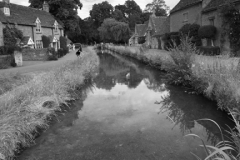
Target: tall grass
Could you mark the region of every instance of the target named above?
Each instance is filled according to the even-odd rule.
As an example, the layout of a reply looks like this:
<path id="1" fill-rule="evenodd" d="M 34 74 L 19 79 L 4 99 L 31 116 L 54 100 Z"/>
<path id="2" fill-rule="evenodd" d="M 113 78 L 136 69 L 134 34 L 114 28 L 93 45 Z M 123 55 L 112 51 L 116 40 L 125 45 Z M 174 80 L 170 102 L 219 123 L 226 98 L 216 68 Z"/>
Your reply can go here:
<path id="1" fill-rule="evenodd" d="M 33 79 L 26 83 L 20 86 L 15 88 L 8 92 L 0 96 L 0 159 L 8 159 L 13 156 L 18 151 L 20 146 L 25 147 L 29 146 L 34 140 L 34 132 L 37 132 L 37 128 L 44 128 L 48 127 L 47 122 L 48 117 L 54 114 L 56 110 L 60 110 L 60 105 L 64 104 L 67 105 L 69 101 L 74 99 L 71 93 L 73 93 L 80 85 L 84 84 L 84 80 L 87 78 L 91 78 L 96 73 L 94 73 L 99 63 L 97 55 L 93 53 L 89 48 L 88 53 L 84 54 L 82 58 L 70 63 L 66 64 L 58 69 L 47 72 L 34 75 Z"/>

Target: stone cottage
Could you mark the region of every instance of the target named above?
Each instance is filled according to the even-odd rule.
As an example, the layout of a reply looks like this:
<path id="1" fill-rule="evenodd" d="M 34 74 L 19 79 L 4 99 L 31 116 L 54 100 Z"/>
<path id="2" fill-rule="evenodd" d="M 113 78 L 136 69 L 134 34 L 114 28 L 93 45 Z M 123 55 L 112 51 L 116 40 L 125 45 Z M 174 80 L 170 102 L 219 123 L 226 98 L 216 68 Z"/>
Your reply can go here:
<path id="1" fill-rule="evenodd" d="M 60 48 L 60 42 L 59 40 L 60 36 L 64 36 L 64 32 L 63 28 L 54 17 L 54 16 L 49 13 L 49 6 L 45 1 L 41 10 L 37 9 L 10 3 L 10 0 L 4 0 L 0 2 L 0 46 L 3 46 L 4 42 L 3 35 L 3 28 L 7 25 L 11 26 L 15 26 L 15 27 L 23 32 L 24 38 L 22 42 L 21 42 L 24 46 L 28 46 L 32 48 L 37 48 L 35 49 L 43 48 L 42 37 L 44 35 L 50 37 L 51 37 L 51 46 L 55 48 L 56 50 Z"/>
<path id="2" fill-rule="evenodd" d="M 178 32 L 181 27 L 185 24 L 189 23 L 191 24 L 195 23 L 201 25 L 199 26 L 208 25 L 214 25 L 217 29 L 217 34 L 215 38 L 214 45 L 218 46 L 222 45 L 220 44 L 222 20 L 219 13 L 218 8 L 224 5 L 226 1 L 227 0 L 180 0 L 180 1 L 170 12 L 170 32 Z M 226 52 L 225 51 L 229 52 L 230 48 L 229 40 L 226 40 L 223 45 L 222 52 Z M 229 0 L 230 3 L 234 3 L 235 6 L 240 9 L 240 0 Z"/>
<path id="3" fill-rule="evenodd" d="M 129 42 L 136 46 L 139 45 L 139 41 L 145 40 L 144 45 L 148 46 L 150 48 L 155 48 L 155 49 L 159 48 L 160 44 L 159 43 L 159 36 L 169 32 L 169 18 L 165 16 L 156 16 L 154 11 L 153 14 L 150 16 L 148 21 L 147 21 L 143 24 L 136 24 L 135 27 L 135 31 L 134 35 L 130 38 Z"/>
<path id="4" fill-rule="evenodd" d="M 230 49 L 230 44 L 229 39 L 228 41 L 226 36 L 225 38 L 226 40 L 221 45 L 221 38 L 222 24 L 222 20 L 220 16 L 220 14 L 218 8 L 222 6 L 223 6 L 226 1 L 227 0 L 211 0 L 211 2 L 203 9 L 202 14 L 202 25 L 214 25 L 217 29 L 217 34 L 215 38 L 214 43 L 217 46 L 222 46 L 222 52 L 228 52 Z M 234 6 L 238 8 L 240 11 L 240 0 L 229 0 L 230 2 L 234 4 Z"/>

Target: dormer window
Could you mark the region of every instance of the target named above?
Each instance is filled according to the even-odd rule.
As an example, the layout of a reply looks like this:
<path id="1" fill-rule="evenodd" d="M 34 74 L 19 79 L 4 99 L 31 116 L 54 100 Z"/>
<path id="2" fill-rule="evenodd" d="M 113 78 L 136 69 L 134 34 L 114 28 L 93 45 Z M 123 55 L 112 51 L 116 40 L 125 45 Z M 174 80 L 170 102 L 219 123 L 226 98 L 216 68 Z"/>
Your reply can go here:
<path id="1" fill-rule="evenodd" d="M 8 16 L 10 16 L 10 9 L 8 7 L 4 7 L 4 14 Z"/>
<path id="2" fill-rule="evenodd" d="M 58 24 L 56 20 L 54 23 L 54 28 L 55 32 L 58 32 Z"/>
<path id="3" fill-rule="evenodd" d="M 36 22 L 36 32 L 41 32 L 41 20 L 40 22 L 39 18 L 37 18 L 35 24 Z"/>

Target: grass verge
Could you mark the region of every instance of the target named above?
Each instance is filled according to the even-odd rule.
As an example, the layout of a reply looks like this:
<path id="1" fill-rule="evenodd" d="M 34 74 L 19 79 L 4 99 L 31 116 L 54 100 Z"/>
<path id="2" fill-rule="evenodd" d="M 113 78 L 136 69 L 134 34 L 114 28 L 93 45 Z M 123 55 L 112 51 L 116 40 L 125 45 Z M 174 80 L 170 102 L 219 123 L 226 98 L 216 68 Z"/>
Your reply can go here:
<path id="1" fill-rule="evenodd" d="M 236 128 L 232 130 L 232 137 L 234 142 L 236 146 L 236 151 L 240 154 L 240 127 L 239 123 L 240 119 L 240 109 L 239 105 L 240 99 L 240 64 L 238 58 L 220 57 L 212 57 L 208 56 L 198 55 L 198 51 L 193 45 L 189 43 L 188 38 L 182 41 L 180 46 L 173 49 L 169 52 L 156 50 L 150 50 L 139 47 L 130 47 L 116 46 L 106 45 L 105 48 L 123 55 L 130 56 L 137 59 L 148 63 L 156 67 L 166 71 L 169 76 L 171 82 L 178 85 L 183 85 L 192 89 L 194 89 L 199 93 L 203 94 L 210 99 L 216 101 L 220 109 L 228 111 L 234 119 L 236 126 Z M 237 155 L 236 159 L 240 159 L 240 155 Z M 220 157 L 219 159 L 225 159 Z M 230 152 L 229 150 L 225 152 Z"/>
<path id="2" fill-rule="evenodd" d="M 84 84 L 84 79 L 93 77 L 99 62 L 98 58 L 91 48 L 88 48 L 88 52 L 84 54 L 81 58 L 65 65 L 57 69 L 51 71 L 33 75 L 32 79 L 25 83 L 5 93 L 0 96 L 0 159 L 10 159 L 18 151 L 20 146 L 25 147 L 29 146 L 34 140 L 34 132 L 37 132 L 37 128 L 47 128 L 47 121 L 50 116 L 55 114 L 55 111 L 60 110 L 60 105 L 63 104 L 68 105 L 69 100 L 74 100 L 73 94 L 79 86 Z"/>

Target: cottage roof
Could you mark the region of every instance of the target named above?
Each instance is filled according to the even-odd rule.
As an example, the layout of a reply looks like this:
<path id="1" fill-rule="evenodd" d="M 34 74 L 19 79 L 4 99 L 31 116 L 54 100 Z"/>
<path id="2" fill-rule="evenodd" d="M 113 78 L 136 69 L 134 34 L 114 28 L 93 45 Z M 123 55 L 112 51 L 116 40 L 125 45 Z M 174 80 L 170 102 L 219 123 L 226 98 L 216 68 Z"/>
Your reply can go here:
<path id="1" fill-rule="evenodd" d="M 46 27 L 54 27 L 55 17 L 48 12 L 41 10 L 24 6 L 19 5 L 10 3 L 9 5 L 10 11 L 10 16 L 5 16 L 3 12 L 1 10 L 0 13 L 0 21 L 4 23 L 8 23 L 26 25 L 35 26 L 36 19 L 39 18 L 41 22 L 41 26 Z M 2 8 L 6 5 L 5 4 L 4 2 L 0 2 L 0 8 Z M 59 23 L 59 28 L 63 28 L 62 27 Z"/>
<path id="2" fill-rule="evenodd" d="M 226 2 L 226 0 L 211 0 L 211 1 L 203 10 L 203 12 L 208 12 L 214 10 L 215 10 L 220 6 L 225 4 Z M 230 2 L 231 3 L 240 2 L 240 0 L 229 0 Z"/>
<path id="3" fill-rule="evenodd" d="M 136 34 L 140 37 L 146 36 L 145 35 L 147 27 L 147 24 L 136 24 L 135 28 L 136 26 Z"/>
<path id="4" fill-rule="evenodd" d="M 174 13 L 175 12 L 189 7 L 202 2 L 202 0 L 180 0 L 180 1 L 170 12 L 170 13 Z"/>
<path id="5" fill-rule="evenodd" d="M 165 16 L 152 16 L 150 17 L 150 21 L 151 23 L 153 28 L 152 28 L 154 32 L 153 31 L 153 35 L 161 35 L 167 32 L 167 29 L 170 28 L 168 24 L 167 23 L 168 18 Z"/>

